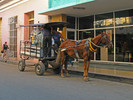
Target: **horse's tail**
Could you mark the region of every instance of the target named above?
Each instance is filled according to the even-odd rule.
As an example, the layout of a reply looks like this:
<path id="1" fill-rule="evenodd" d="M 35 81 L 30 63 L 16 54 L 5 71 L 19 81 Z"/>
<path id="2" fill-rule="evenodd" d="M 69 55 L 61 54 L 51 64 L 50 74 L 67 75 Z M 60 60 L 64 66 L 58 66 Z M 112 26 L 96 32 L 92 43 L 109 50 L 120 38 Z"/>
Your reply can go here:
<path id="1" fill-rule="evenodd" d="M 61 50 L 59 49 L 57 54 L 56 61 L 57 64 L 60 65 L 61 57 Z"/>

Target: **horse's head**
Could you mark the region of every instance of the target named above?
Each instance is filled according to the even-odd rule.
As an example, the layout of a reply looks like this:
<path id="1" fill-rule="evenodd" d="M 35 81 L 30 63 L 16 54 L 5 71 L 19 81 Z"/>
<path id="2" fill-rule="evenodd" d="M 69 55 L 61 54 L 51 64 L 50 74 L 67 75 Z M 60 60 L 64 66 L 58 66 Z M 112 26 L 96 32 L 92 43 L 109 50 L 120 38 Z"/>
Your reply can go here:
<path id="1" fill-rule="evenodd" d="M 104 32 L 102 32 L 101 35 L 101 41 L 100 41 L 104 46 L 109 48 L 112 47 L 113 47 L 113 45 L 110 39 L 109 35 Z"/>

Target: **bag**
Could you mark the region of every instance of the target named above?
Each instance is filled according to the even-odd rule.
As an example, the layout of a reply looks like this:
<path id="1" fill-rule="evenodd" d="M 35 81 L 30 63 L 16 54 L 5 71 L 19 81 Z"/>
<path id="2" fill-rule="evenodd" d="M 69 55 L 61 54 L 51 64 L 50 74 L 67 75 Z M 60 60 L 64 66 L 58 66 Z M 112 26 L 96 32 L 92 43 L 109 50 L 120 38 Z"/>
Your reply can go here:
<path id="1" fill-rule="evenodd" d="M 4 53 L 2 49 L 1 52 L 2 53 Z"/>

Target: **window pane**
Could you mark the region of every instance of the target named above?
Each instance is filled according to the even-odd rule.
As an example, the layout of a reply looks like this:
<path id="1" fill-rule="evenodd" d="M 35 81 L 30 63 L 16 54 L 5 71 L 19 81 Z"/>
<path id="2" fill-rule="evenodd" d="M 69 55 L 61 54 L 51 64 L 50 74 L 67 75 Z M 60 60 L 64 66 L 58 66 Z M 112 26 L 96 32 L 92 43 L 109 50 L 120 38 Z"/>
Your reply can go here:
<path id="1" fill-rule="evenodd" d="M 67 16 L 67 22 L 70 24 L 66 27 L 69 28 L 75 29 L 75 17 L 69 16 Z"/>
<path id="2" fill-rule="evenodd" d="M 116 61 L 127 62 L 133 62 L 133 27 L 128 27 L 126 28 L 120 28 L 116 29 Z"/>
<path id="3" fill-rule="evenodd" d="M 115 15 L 116 19 L 115 20 L 116 26 L 123 25 L 128 25 L 133 24 L 133 9 L 129 10 L 127 10 L 115 12 Z"/>
<path id="4" fill-rule="evenodd" d="M 74 40 L 75 34 L 74 36 L 75 31 L 68 31 L 67 34 L 67 39 L 71 39 Z"/>
<path id="5" fill-rule="evenodd" d="M 94 28 L 94 16 L 86 16 L 88 17 L 83 17 L 79 18 L 79 28 L 82 29 L 87 29 Z"/>
<path id="6" fill-rule="evenodd" d="M 98 47 L 96 54 L 96 58 L 97 60 L 108 61 L 114 61 L 114 48 L 108 48 L 100 47 L 99 49 Z M 110 38 L 110 39 L 114 45 L 113 41 L 114 43 L 114 35 L 113 31 L 114 33 L 113 29 L 100 29 L 102 30 L 97 30 L 96 33 L 96 35 L 100 34 L 101 31 L 107 32 L 105 33 L 108 34 Z M 101 44 L 101 46 L 102 46 L 102 45 Z"/>
<path id="7" fill-rule="evenodd" d="M 102 14 L 96 15 L 96 26 L 97 28 L 102 27 L 109 27 L 113 26 L 113 13 L 105 13 L 107 14 Z"/>
<path id="8" fill-rule="evenodd" d="M 88 30 L 90 31 L 80 31 L 79 34 L 79 40 L 90 38 L 93 38 L 94 36 L 94 31 L 92 30 Z"/>

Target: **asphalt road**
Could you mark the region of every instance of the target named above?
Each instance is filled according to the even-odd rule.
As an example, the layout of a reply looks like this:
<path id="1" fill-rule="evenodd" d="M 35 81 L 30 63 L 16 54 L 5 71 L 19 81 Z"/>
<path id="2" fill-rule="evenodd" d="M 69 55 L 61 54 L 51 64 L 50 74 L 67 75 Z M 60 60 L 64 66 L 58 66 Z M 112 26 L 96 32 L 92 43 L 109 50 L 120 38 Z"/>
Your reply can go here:
<path id="1" fill-rule="evenodd" d="M 17 68 L 17 65 L 2 63 L 4 62 L 0 62 L 0 100 L 133 100 L 133 85 L 132 85 L 121 83 L 116 82 L 108 81 L 97 79 L 90 78 L 90 80 L 89 82 L 85 82 L 82 80 L 82 76 L 71 75 L 71 77 L 63 78 L 62 78 L 58 75 L 53 74 L 51 71 L 45 73 L 44 76 L 37 76 L 34 71 L 34 68 L 26 68 L 25 72 L 19 72 Z"/>

